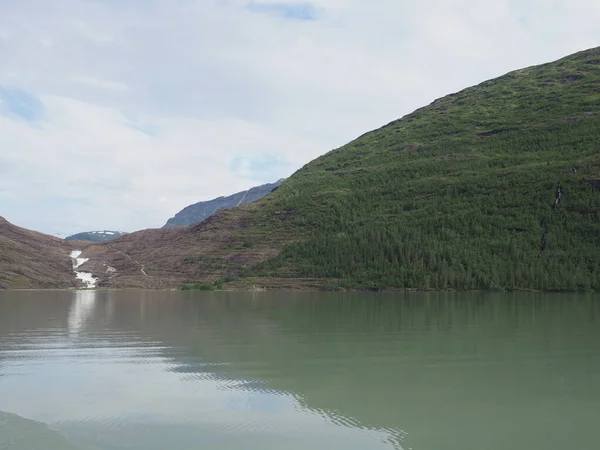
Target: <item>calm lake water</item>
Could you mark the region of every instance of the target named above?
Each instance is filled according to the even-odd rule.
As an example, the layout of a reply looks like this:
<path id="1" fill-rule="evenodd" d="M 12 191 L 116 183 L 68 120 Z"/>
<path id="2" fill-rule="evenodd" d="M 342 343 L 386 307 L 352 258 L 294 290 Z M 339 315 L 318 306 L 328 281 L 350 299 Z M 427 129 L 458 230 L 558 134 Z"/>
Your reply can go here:
<path id="1" fill-rule="evenodd" d="M 49 292 L 0 292 L 0 449 L 18 450 L 166 450 L 288 450 L 379 450 L 387 449 L 440 450 L 597 450 L 600 446 L 600 297 L 591 295 L 361 294 L 219 293 L 170 292 L 55 291 Z"/>

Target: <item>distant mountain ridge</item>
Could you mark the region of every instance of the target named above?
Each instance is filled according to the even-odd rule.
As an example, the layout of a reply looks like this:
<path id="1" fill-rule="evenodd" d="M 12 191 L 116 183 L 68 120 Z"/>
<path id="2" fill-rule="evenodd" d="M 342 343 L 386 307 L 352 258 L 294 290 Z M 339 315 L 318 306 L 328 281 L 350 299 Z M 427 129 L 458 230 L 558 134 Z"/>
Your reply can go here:
<path id="1" fill-rule="evenodd" d="M 285 179 L 281 179 L 276 182 L 255 187 L 245 191 L 242 191 L 226 197 L 221 197 L 208 201 L 199 202 L 185 208 L 168 221 L 163 228 L 167 228 L 191 225 L 202 221 L 208 218 L 218 211 L 224 209 L 228 209 L 259 200 L 270 193 L 277 187 L 285 181 Z"/>
<path id="2" fill-rule="evenodd" d="M 65 240 L 69 241 L 78 240 L 82 241 L 101 242 L 105 242 L 117 239 L 127 234 L 128 233 L 115 231 L 104 230 L 102 231 L 94 231 L 78 233 L 74 235 L 66 237 Z"/>

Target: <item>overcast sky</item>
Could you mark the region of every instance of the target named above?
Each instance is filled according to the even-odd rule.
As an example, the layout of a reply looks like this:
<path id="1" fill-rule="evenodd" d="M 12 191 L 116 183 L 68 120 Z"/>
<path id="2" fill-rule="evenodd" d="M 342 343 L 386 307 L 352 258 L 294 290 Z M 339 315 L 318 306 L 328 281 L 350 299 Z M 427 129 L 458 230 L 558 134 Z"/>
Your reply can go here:
<path id="1" fill-rule="evenodd" d="M 104 229 L 129 231 L 161 226 L 182 207 L 288 176 L 308 161 L 451 92 L 522 67 L 554 60 L 573 52 L 600 45 L 600 1 L 594 0 L 319 0 L 309 1 L 197 0 L 0 0 L 0 215 L 18 225 L 52 234 Z"/>

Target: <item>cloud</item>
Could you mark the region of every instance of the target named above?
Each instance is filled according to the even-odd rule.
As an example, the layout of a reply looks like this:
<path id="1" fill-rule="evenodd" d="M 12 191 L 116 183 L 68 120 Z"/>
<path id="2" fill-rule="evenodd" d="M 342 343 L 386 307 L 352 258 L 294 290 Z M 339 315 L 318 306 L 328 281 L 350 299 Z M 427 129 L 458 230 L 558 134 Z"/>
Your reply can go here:
<path id="1" fill-rule="evenodd" d="M 276 170 L 284 166 L 286 176 L 307 159 L 303 155 L 320 146 L 311 140 L 299 140 L 269 127 L 245 121 L 228 119 L 207 121 L 154 116 L 152 125 L 141 125 L 117 110 L 56 96 L 46 96 L 41 99 L 48 114 L 43 126 L 31 132 L 27 124 L 8 117 L 0 117 L 0 132 L 3 148 L 8 150 L 2 158 L 3 165 L 9 174 L 0 180 L 0 190 L 15 192 L 11 202 L 3 201 L 3 206 L 14 210 L 14 214 L 33 215 L 40 227 L 53 233 L 70 233 L 81 229 L 98 228 L 132 230 L 163 225 L 166 219 L 188 204 L 245 189 L 283 175 Z M 240 161 L 250 161 L 246 168 L 231 169 Z M 265 160 L 264 154 L 278 156 Z"/>
<path id="2" fill-rule="evenodd" d="M 309 3 L 298 3 L 250 2 L 247 6 L 248 9 L 253 12 L 266 14 L 294 20 L 316 20 L 317 16 L 317 12 L 313 4 Z"/>
<path id="3" fill-rule="evenodd" d="M 284 177 L 314 158 L 442 96 L 517 68 L 545 62 L 600 43 L 600 29 L 594 23 L 600 12 L 600 3 L 588 0 L 525 1 L 427 0 L 420 2 L 337 0 L 297 1 L 202 0 L 137 2 L 62 0 L 25 0 L 4 5 L 0 17 L 0 164 L 0 214 L 20 225 L 52 233 L 112 228 L 127 231 L 160 225 L 184 206 Z"/>
<path id="4" fill-rule="evenodd" d="M 102 80 L 93 77 L 79 76 L 72 79 L 75 83 L 77 83 L 94 88 L 114 90 L 119 91 L 123 91 L 127 90 L 127 86 L 124 83 L 106 80 Z"/>
<path id="5" fill-rule="evenodd" d="M 35 95 L 17 88 L 8 87 L 0 85 L 0 111 L 5 115 L 9 117 L 23 119 L 29 122 L 34 122 L 41 119 L 44 113 L 44 109 L 43 105 Z"/>
<path id="6" fill-rule="evenodd" d="M 231 161 L 230 168 L 231 173 L 241 178 L 258 179 L 265 183 L 273 181 L 277 179 L 278 174 L 285 173 L 290 173 L 295 168 L 290 163 L 281 157 L 274 154 L 257 154 L 259 155 L 250 157 L 242 156 L 236 157 Z"/>

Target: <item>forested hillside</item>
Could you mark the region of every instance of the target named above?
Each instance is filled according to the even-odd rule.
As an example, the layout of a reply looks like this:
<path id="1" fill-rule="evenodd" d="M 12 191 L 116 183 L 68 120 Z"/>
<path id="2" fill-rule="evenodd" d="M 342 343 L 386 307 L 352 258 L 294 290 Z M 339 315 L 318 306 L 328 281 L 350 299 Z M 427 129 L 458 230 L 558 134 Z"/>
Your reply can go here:
<path id="1" fill-rule="evenodd" d="M 87 251 L 105 285 L 123 287 L 172 287 L 183 284 L 204 288 L 374 288 L 484 290 L 600 290 L 600 47 L 545 65 L 519 70 L 443 98 L 323 156 L 306 165 L 272 193 L 256 203 L 220 212 L 202 223 L 185 228 L 135 233 Z M 105 263 L 118 270 L 109 280 L 100 269 Z"/>
<path id="2" fill-rule="evenodd" d="M 456 289 L 525 289 L 570 290 L 600 288 L 600 47 L 567 57 L 554 63 L 519 70 L 439 100 L 308 164 L 278 189 L 261 212 L 263 225 L 278 230 L 280 213 L 285 212 L 285 229 L 301 230 L 301 240 L 286 247 L 279 256 L 245 271 L 246 275 L 332 278 L 334 283 L 350 287 L 377 287 Z"/>

